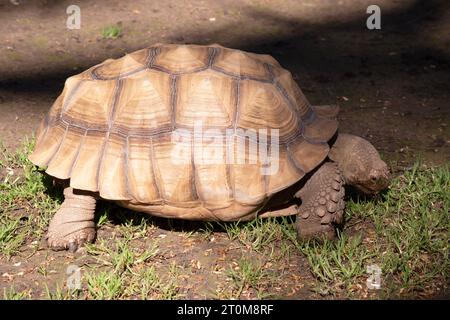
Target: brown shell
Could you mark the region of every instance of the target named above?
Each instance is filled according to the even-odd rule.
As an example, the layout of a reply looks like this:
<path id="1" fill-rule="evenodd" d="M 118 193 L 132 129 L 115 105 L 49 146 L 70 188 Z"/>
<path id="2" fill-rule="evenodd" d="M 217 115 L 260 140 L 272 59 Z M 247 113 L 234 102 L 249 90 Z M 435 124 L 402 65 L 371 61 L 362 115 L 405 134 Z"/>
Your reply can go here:
<path id="1" fill-rule="evenodd" d="M 36 165 L 46 167 L 46 173 L 61 179 L 70 179 L 70 185 L 75 188 L 98 192 L 102 198 L 120 201 L 124 206 L 166 217 L 230 220 L 250 218 L 271 195 L 295 183 L 325 159 L 329 150 L 328 141 L 337 131 L 337 106 L 311 107 L 288 71 L 284 69 L 270 56 L 229 49 L 216 45 L 205 46 L 191 45 L 158 45 L 134 52 L 116 60 L 108 60 L 66 80 L 63 92 L 57 99 L 38 130 L 36 147 L 29 159 Z M 280 150 L 277 174 L 263 175 L 261 160 L 254 161 L 257 151 L 249 147 L 250 142 L 258 142 L 259 137 L 248 134 L 248 129 L 267 129 L 269 143 L 274 129 L 279 130 L 279 143 L 271 148 Z M 230 133 L 238 141 L 245 141 L 247 146 L 243 152 L 225 147 L 224 132 Z M 202 140 L 196 139 L 196 127 L 200 121 L 202 125 Z M 246 161 L 227 161 L 227 150 L 232 150 L 231 155 Z M 212 157 L 219 160 L 213 164 L 201 161 Z M 186 161 L 172 161 L 181 153 Z"/>

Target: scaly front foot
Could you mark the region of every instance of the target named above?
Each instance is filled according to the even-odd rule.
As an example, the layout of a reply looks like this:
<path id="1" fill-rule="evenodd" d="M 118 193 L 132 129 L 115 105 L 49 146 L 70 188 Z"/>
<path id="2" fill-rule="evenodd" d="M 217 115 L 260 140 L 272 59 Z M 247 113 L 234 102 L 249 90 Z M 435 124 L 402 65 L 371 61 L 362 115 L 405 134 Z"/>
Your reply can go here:
<path id="1" fill-rule="evenodd" d="M 335 163 L 325 163 L 315 172 L 300 191 L 295 195 L 301 198 L 302 204 L 299 209 L 296 226 L 299 238 L 303 240 L 324 237 L 330 239 L 335 237 L 335 224 L 342 223 L 345 204 L 343 199 L 345 192 L 343 184 L 344 183 L 340 172 Z"/>

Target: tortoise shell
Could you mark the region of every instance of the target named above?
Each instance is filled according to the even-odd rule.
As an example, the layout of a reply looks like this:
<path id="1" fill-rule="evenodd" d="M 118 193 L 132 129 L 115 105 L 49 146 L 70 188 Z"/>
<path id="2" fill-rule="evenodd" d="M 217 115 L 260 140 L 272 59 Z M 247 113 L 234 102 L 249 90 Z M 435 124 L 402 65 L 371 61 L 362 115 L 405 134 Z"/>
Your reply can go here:
<path id="1" fill-rule="evenodd" d="M 34 164 L 45 168 L 48 174 L 60 179 L 69 179 L 73 188 L 97 192 L 101 198 L 118 201 L 122 206 L 160 216 L 208 220 L 226 220 L 249 219 L 255 216 L 258 210 L 273 194 L 294 184 L 326 158 L 329 151 L 328 140 L 336 133 L 338 108 L 333 106 L 311 106 L 289 72 L 270 56 L 230 49 L 217 45 L 168 45 L 158 44 L 114 60 L 110 59 L 66 80 L 64 89 L 38 128 L 35 150 L 29 158 Z M 265 130 L 270 147 L 267 151 L 278 155 L 275 174 L 268 174 L 261 170 L 269 164 L 265 159 L 257 159 L 259 149 L 250 147 L 251 143 L 260 142 L 261 135 L 251 134 L 261 129 Z M 238 151 L 236 145 L 224 143 L 227 139 L 247 143 Z M 230 161 L 230 154 L 233 159 L 240 157 L 241 161 Z M 204 161 L 212 158 L 219 160 L 214 162 Z M 201 137 L 196 131 L 201 125 Z M 189 161 L 174 161 L 183 158 Z"/>

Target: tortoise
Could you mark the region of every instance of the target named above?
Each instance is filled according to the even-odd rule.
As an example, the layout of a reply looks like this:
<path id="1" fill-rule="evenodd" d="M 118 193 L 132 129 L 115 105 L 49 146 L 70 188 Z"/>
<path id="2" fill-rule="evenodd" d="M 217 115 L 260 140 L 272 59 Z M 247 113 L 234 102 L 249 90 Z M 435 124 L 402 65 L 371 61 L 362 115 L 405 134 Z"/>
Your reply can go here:
<path id="1" fill-rule="evenodd" d="M 387 167 L 372 144 L 362 138 L 348 134 L 338 133 L 338 105 L 311 106 L 291 75 L 270 55 L 258 54 L 212 45 L 157 44 L 114 60 L 109 59 L 67 79 L 63 90 L 43 120 L 36 134 L 36 146 L 29 158 L 35 165 L 46 168 L 46 173 L 67 183 L 64 193 L 65 200 L 51 221 L 46 238 L 51 249 L 58 250 L 75 250 L 86 242 L 93 242 L 95 237 L 94 213 L 97 199 L 112 200 L 124 207 L 162 217 L 193 220 L 226 221 L 248 220 L 258 217 L 297 215 L 296 223 L 299 239 L 334 237 L 336 227 L 343 222 L 345 185 L 353 186 L 368 194 L 375 194 L 387 187 L 389 179 Z"/>

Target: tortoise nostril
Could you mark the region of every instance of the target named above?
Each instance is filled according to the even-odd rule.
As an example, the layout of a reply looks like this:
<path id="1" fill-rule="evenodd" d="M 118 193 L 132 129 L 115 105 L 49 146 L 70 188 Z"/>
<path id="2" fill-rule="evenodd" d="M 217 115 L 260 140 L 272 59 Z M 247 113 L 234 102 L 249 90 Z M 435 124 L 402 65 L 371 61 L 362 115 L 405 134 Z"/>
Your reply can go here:
<path id="1" fill-rule="evenodd" d="M 375 183 L 379 181 L 382 175 L 383 174 L 379 171 L 375 169 L 371 169 L 373 170 L 370 170 L 369 174 L 369 178 L 371 181 L 371 182 Z"/>

